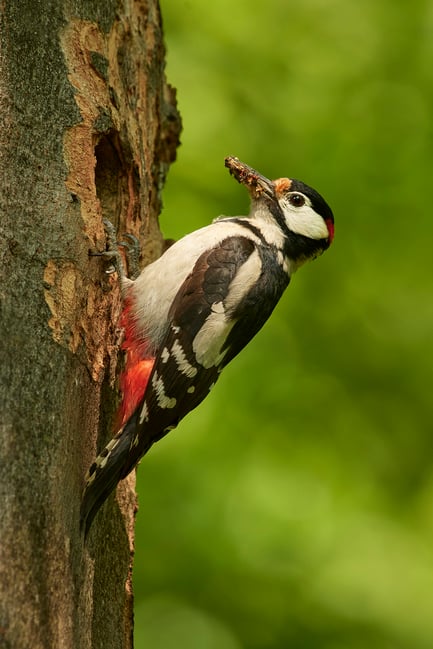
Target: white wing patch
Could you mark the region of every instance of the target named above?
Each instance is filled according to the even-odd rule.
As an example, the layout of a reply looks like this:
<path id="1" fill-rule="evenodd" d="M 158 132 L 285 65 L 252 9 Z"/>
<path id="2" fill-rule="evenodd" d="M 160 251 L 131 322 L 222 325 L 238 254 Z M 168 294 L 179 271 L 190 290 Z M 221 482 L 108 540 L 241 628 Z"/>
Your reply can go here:
<path id="1" fill-rule="evenodd" d="M 163 409 L 170 409 L 175 407 L 177 402 L 176 398 L 172 398 L 168 397 L 165 393 L 165 387 L 162 378 L 159 378 L 157 372 L 155 372 L 152 377 L 152 387 L 154 388 L 156 395 L 158 406 Z"/>
<path id="2" fill-rule="evenodd" d="M 178 340 L 175 340 L 172 346 L 171 350 L 180 371 L 188 377 L 191 378 L 195 377 L 197 374 L 197 368 L 191 365 L 188 361 L 186 357 L 183 349 Z"/>
<path id="3" fill-rule="evenodd" d="M 168 350 L 165 346 L 161 354 L 161 356 L 162 363 L 167 363 L 170 357 L 170 355 Z"/>
<path id="4" fill-rule="evenodd" d="M 149 420 L 149 414 L 147 402 L 145 401 L 142 408 L 140 415 L 139 423 L 141 424 L 145 421 L 148 422 Z"/>

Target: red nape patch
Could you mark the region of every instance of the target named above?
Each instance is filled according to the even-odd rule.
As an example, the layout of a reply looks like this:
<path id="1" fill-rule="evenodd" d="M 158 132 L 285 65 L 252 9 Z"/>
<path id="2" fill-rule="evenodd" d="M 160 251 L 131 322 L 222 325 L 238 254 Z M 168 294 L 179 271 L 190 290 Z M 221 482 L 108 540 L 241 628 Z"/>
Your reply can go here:
<path id="1" fill-rule="evenodd" d="M 123 426 L 133 413 L 143 398 L 155 360 L 149 353 L 146 341 L 138 341 L 135 330 L 135 323 L 131 315 L 131 301 L 127 299 L 122 313 L 121 324 L 125 332 L 125 336 L 122 347 L 126 352 L 126 364 L 125 369 L 120 378 L 120 387 L 123 396 L 122 401 L 117 418 L 119 428 Z"/>
<path id="2" fill-rule="evenodd" d="M 330 219 L 326 219 L 326 223 L 328 228 L 330 244 L 332 242 L 334 238 L 334 224 L 332 220 Z"/>

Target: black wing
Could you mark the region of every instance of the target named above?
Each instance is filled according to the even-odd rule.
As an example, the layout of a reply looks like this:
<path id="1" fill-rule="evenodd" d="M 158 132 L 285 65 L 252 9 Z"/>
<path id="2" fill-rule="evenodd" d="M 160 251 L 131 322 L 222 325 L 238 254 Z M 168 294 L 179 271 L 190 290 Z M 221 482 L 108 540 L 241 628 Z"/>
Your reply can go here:
<path id="1" fill-rule="evenodd" d="M 228 238 L 199 257 L 190 275 L 185 279 L 174 300 L 168 315 L 169 326 L 157 354 L 143 400 L 130 419 L 96 459 L 89 472 L 82 504 L 81 524 L 87 531 L 96 512 L 120 479 L 126 476 L 153 444 L 178 425 L 180 420 L 206 397 L 225 365 L 240 352 L 267 320 L 288 283 L 288 278 L 276 261 L 276 251 L 257 245 L 248 237 L 237 236 Z"/>
<path id="2" fill-rule="evenodd" d="M 241 268 L 255 251 L 255 243 L 246 237 L 231 237 L 224 240 L 217 246 L 207 251 L 200 256 L 193 269 L 180 288 L 169 311 L 168 318 L 170 324 L 165 337 L 160 346 L 144 398 L 143 407 L 148 414 L 148 421 L 145 427 L 153 442 L 161 438 L 204 399 L 217 379 L 222 365 L 218 360 L 218 340 L 221 339 L 221 348 L 226 340 L 231 327 L 229 314 L 223 314 L 224 304 L 231 284 Z M 197 353 L 197 343 L 202 335 L 201 347 L 204 351 L 214 344 L 216 351 L 215 363 L 210 358 L 204 365 Z M 206 329 L 214 317 L 217 321 L 206 336 Z"/>
<path id="3" fill-rule="evenodd" d="M 203 253 L 197 261 L 191 274 L 186 278 L 174 300 L 168 316 L 170 325 L 158 352 L 141 408 L 143 444 L 145 448 L 162 437 L 205 398 L 216 381 L 223 367 L 238 354 L 260 329 L 268 318 L 289 282 L 288 276 L 277 262 L 276 251 L 257 244 L 248 237 L 234 236 L 224 240 L 217 246 Z M 131 469 L 128 462 L 124 475 Z"/>

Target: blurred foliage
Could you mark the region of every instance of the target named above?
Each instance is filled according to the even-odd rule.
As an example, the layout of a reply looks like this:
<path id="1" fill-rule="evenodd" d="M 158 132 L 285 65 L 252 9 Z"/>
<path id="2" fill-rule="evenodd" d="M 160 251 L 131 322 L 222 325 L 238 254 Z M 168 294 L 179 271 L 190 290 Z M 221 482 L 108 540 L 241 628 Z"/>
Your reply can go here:
<path id="1" fill-rule="evenodd" d="M 235 154 L 270 177 L 295 176 L 316 187 L 332 205 L 336 219 L 335 243 L 322 258 L 300 270 L 266 327 L 224 374 L 210 397 L 144 459 L 137 474 L 140 499 L 135 567 L 136 648 L 169 649 L 430 649 L 433 645 L 433 386 L 432 205 L 427 189 L 431 187 L 433 148 L 433 0 L 378 0 L 230 1 L 161 1 L 168 52 L 167 76 L 176 89 L 184 124 L 183 142 L 164 191 L 165 210 L 160 220 L 165 236 L 176 238 L 211 221 L 218 214 L 244 214 L 248 209 L 247 193 L 225 171 L 223 157 Z"/>

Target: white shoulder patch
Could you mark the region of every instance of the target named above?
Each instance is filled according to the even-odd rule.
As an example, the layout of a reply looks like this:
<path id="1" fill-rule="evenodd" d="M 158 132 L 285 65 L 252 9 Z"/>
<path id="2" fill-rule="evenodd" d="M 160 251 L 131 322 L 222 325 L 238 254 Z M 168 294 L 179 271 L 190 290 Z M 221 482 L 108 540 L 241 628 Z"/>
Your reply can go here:
<path id="1" fill-rule="evenodd" d="M 221 302 L 214 305 L 216 307 L 208 317 L 194 339 L 192 347 L 197 360 L 204 367 L 208 369 L 219 364 L 227 351 L 221 352 L 223 346 L 226 339 L 234 325 L 235 321 L 227 319 Z"/>
<path id="2" fill-rule="evenodd" d="M 242 265 L 230 284 L 227 296 L 224 301 L 226 310 L 230 310 L 236 307 L 242 300 L 259 279 L 262 269 L 262 264 L 260 256 L 256 248 L 243 265 Z"/>
<path id="3" fill-rule="evenodd" d="M 199 363 L 207 369 L 218 365 L 222 360 L 227 350 L 221 351 L 228 336 L 237 321 L 230 317 L 230 313 L 244 298 L 260 277 L 262 264 L 258 251 L 254 250 L 247 260 L 239 269 L 229 286 L 227 296 L 223 302 L 217 302 L 212 305 L 212 312 L 207 318 L 193 341 L 193 350 Z"/>

